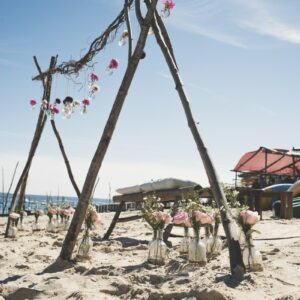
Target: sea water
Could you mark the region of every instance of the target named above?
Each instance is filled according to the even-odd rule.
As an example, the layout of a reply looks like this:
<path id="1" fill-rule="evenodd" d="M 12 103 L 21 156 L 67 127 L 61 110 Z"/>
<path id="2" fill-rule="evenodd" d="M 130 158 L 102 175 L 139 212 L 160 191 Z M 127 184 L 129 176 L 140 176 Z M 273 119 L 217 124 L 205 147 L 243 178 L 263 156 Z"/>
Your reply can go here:
<path id="1" fill-rule="evenodd" d="M 24 203 L 25 206 L 25 210 L 33 212 L 37 208 L 45 210 L 48 203 L 52 203 L 54 205 L 59 205 L 68 204 L 75 208 L 78 201 L 78 197 L 62 196 L 56 196 L 34 195 L 26 195 Z M 12 194 L 0 193 L 0 214 L 7 214 L 11 203 Z M 93 204 L 95 205 L 108 204 L 113 203 L 109 199 L 99 198 L 93 198 Z M 6 201 L 7 197 L 7 204 L 3 212 L 3 206 L 4 208 Z"/>

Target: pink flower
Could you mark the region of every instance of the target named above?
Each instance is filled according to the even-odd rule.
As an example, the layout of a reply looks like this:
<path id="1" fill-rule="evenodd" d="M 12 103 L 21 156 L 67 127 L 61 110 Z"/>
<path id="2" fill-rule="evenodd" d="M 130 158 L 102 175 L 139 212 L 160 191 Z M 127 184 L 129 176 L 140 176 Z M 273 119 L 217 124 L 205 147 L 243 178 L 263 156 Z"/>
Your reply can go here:
<path id="1" fill-rule="evenodd" d="M 91 81 L 95 82 L 93 81 L 98 81 L 99 80 L 99 76 L 95 73 L 91 73 L 90 77 L 91 79 Z"/>
<path id="2" fill-rule="evenodd" d="M 73 213 L 74 215 L 75 209 L 73 207 L 70 207 L 69 209 L 72 215 Z"/>
<path id="3" fill-rule="evenodd" d="M 189 221 L 189 217 L 187 213 L 185 212 L 181 212 L 177 214 L 176 214 L 173 219 L 173 223 L 179 225 L 183 225 L 188 226 L 186 225 Z"/>
<path id="4" fill-rule="evenodd" d="M 175 5 L 175 2 L 172 0 L 167 0 L 164 2 L 165 8 L 166 9 L 170 10 L 174 9 Z"/>
<path id="5" fill-rule="evenodd" d="M 94 211 L 92 215 L 92 220 L 93 224 L 98 225 L 102 224 L 101 218 L 100 214 L 95 211 Z"/>
<path id="6" fill-rule="evenodd" d="M 39 209 L 37 209 L 34 213 L 35 215 L 39 217 L 39 216 L 43 216 L 44 214 L 43 210 Z"/>
<path id="7" fill-rule="evenodd" d="M 37 103 L 37 101 L 33 99 L 31 101 L 30 99 L 30 104 L 31 106 L 35 106 Z"/>
<path id="8" fill-rule="evenodd" d="M 259 216 L 257 211 L 244 210 L 240 212 L 240 216 L 242 219 L 244 224 L 253 225 L 257 223 L 260 219 L 260 216 Z"/>
<path id="9" fill-rule="evenodd" d="M 109 68 L 113 69 L 117 69 L 119 65 L 119 63 L 117 59 L 111 59 L 109 66 Z"/>
<path id="10" fill-rule="evenodd" d="M 65 216 L 70 216 L 71 214 L 71 212 L 69 208 L 68 209 L 64 208 L 66 209 L 62 209 L 61 213 Z"/>
<path id="11" fill-rule="evenodd" d="M 48 210 L 48 214 L 49 213 L 53 215 L 57 213 L 57 210 L 54 208 L 49 208 Z"/>
<path id="12" fill-rule="evenodd" d="M 60 111 L 58 107 L 54 106 L 52 110 L 54 112 L 52 113 L 58 114 Z"/>
<path id="13" fill-rule="evenodd" d="M 21 216 L 17 213 L 13 212 L 9 214 L 9 216 L 10 218 L 15 220 L 19 218 Z"/>
<path id="14" fill-rule="evenodd" d="M 153 212 L 152 214 L 156 222 L 158 223 L 162 221 L 163 222 L 166 224 L 168 224 L 172 222 L 172 217 L 167 213 L 160 211 L 156 212 Z"/>
<path id="15" fill-rule="evenodd" d="M 165 224 L 170 224 L 172 222 L 172 218 L 168 213 L 164 213 L 164 220 Z"/>
<path id="16" fill-rule="evenodd" d="M 91 102 L 90 99 L 84 99 L 82 102 L 83 104 L 89 106 Z"/>
<path id="17" fill-rule="evenodd" d="M 207 214 L 200 211 L 194 211 L 193 213 L 196 219 L 196 220 L 201 222 L 201 224 L 213 224 L 214 222 L 214 218 L 211 216 Z"/>

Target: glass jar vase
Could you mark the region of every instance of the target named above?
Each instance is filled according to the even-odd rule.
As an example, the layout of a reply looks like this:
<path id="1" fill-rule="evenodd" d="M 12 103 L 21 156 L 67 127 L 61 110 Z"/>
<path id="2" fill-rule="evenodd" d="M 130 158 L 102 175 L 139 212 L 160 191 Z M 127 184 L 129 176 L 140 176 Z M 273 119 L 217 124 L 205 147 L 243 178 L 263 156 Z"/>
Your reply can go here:
<path id="1" fill-rule="evenodd" d="M 42 228 L 40 224 L 39 224 L 37 220 L 34 224 L 33 222 L 32 229 L 32 231 L 38 231 L 42 230 Z"/>
<path id="2" fill-rule="evenodd" d="M 10 238 L 15 238 L 17 234 L 18 229 L 17 228 L 15 225 L 11 224 L 9 227 L 8 231 L 8 235 L 6 235 Z"/>
<path id="3" fill-rule="evenodd" d="M 204 242 L 202 242 L 199 236 L 199 231 L 194 231 L 194 237 L 191 238 L 189 245 L 188 258 L 189 262 L 194 263 L 200 264 L 201 265 L 205 265 L 207 261 L 206 252 L 206 246 Z"/>
<path id="4" fill-rule="evenodd" d="M 243 261 L 246 268 L 250 271 L 261 271 L 263 270 L 262 259 L 261 253 L 257 250 L 253 244 L 253 243 L 252 239 L 251 239 L 247 241 L 245 248 L 244 248 L 242 253 L 243 257 Z"/>
<path id="5" fill-rule="evenodd" d="M 187 254 L 188 252 L 190 240 L 189 231 L 188 227 L 185 226 L 184 229 L 184 236 L 182 240 L 180 242 L 179 248 L 179 252 L 182 254 Z"/>
<path id="6" fill-rule="evenodd" d="M 53 219 L 49 219 L 49 221 L 46 228 L 46 231 L 54 233 L 57 233 L 58 231 L 56 224 L 54 223 L 55 222 L 51 220 Z"/>
<path id="7" fill-rule="evenodd" d="M 87 228 L 86 230 L 81 241 L 80 242 L 78 250 L 78 252 L 77 256 L 81 258 L 88 258 L 90 257 L 90 253 L 93 246 L 93 242 L 91 238 L 90 239 L 89 231 Z"/>
<path id="8" fill-rule="evenodd" d="M 149 243 L 148 262 L 149 262 L 155 265 L 163 265 L 165 262 L 167 250 L 167 247 L 163 240 L 163 231 L 162 229 L 158 229 L 153 231 L 153 240 Z"/>

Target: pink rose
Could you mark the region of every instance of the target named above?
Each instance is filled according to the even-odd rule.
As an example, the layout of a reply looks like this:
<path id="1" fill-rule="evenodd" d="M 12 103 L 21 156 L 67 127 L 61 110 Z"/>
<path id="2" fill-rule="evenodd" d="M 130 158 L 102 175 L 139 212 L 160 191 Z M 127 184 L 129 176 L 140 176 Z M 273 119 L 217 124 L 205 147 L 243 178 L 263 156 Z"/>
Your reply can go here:
<path id="1" fill-rule="evenodd" d="M 253 225 L 257 223 L 260 219 L 260 216 L 259 216 L 257 211 L 244 210 L 240 212 L 240 216 L 242 219 L 244 224 Z"/>
<path id="2" fill-rule="evenodd" d="M 171 218 L 170 214 L 166 213 L 162 213 L 164 214 L 163 219 L 163 220 L 165 223 L 166 224 L 170 224 L 172 221 L 172 216 Z"/>
<path id="3" fill-rule="evenodd" d="M 9 216 L 10 218 L 15 220 L 19 218 L 21 216 L 17 213 L 13 212 L 9 214 Z"/>
<path id="4" fill-rule="evenodd" d="M 92 216 L 92 220 L 93 224 L 97 225 L 102 224 L 102 222 L 100 214 L 95 211 L 96 212 L 93 212 Z"/>
<path id="5" fill-rule="evenodd" d="M 70 207 L 69 210 L 71 214 L 74 214 L 75 210 L 73 207 Z"/>
<path id="6" fill-rule="evenodd" d="M 71 212 L 69 208 L 67 209 L 62 209 L 62 214 L 65 216 L 70 216 L 71 214 Z"/>
<path id="7" fill-rule="evenodd" d="M 185 212 L 181 212 L 177 214 L 176 214 L 173 219 L 173 223 L 179 225 L 184 225 L 188 226 L 185 224 L 189 221 L 189 217 L 187 213 Z"/>
<path id="8" fill-rule="evenodd" d="M 54 208 L 49 208 L 48 210 L 48 214 L 49 213 L 53 215 L 57 213 L 57 210 Z"/>
<path id="9" fill-rule="evenodd" d="M 211 216 L 207 214 L 200 211 L 194 211 L 193 213 L 196 219 L 196 220 L 201 222 L 201 224 L 213 224 L 214 222 L 214 218 Z"/>

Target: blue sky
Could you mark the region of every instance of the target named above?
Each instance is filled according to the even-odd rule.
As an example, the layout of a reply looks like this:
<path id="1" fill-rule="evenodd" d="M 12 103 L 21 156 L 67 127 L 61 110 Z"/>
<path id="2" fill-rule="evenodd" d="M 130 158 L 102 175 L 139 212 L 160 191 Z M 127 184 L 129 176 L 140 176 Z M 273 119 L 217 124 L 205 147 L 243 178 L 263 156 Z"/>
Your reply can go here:
<path id="1" fill-rule="evenodd" d="M 300 90 L 300 61 L 299 57 L 300 41 L 299 0 L 177 0 L 175 9 L 165 22 L 172 39 L 181 74 L 200 132 L 209 151 L 221 181 L 231 183 L 234 175 L 231 171 L 243 153 L 263 146 L 288 149 L 300 146 L 297 142 Z M 79 58 L 86 50 L 92 40 L 99 35 L 115 17 L 121 9 L 122 1 L 112 0 L 25 0 L 0 1 L 0 67 L 2 115 L 0 121 L 0 166 L 4 168 L 6 189 L 16 163 L 20 161 L 19 174 L 26 161 L 39 110 L 31 110 L 29 104 L 30 98 L 41 99 L 41 83 L 30 80 L 37 72 L 31 57 L 36 54 L 43 69 L 47 68 L 51 55 L 59 55 L 59 62 Z M 150 35 L 146 47 L 146 58 L 141 62 L 131 87 L 100 173 L 100 182 L 96 192 L 97 197 L 107 197 L 110 183 L 113 195 L 116 188 L 162 178 L 171 177 L 193 180 L 207 186 L 206 174 L 190 132 L 173 82 L 154 37 Z M 101 91 L 85 116 L 75 112 L 70 120 L 63 120 L 59 115 L 56 120 L 77 181 L 81 188 L 126 67 L 127 47 L 118 47 L 117 39 L 95 58 L 95 70 L 100 76 Z M 51 126 L 48 122 L 31 169 L 28 187 L 28 193 L 55 194 L 74 195 Z M 82 100 L 87 95 L 86 88 L 81 89 L 63 76 L 57 75 L 54 79 L 52 99 L 69 95 Z M 105 69 L 111 57 L 120 60 L 120 68 L 111 76 L 105 75 Z M 77 81 L 84 83 L 90 71 L 83 71 Z M 133 19 L 134 38 L 136 42 L 138 30 Z"/>

